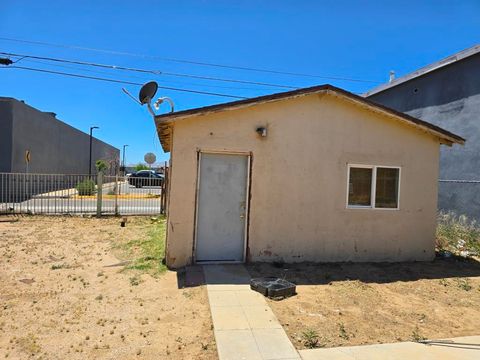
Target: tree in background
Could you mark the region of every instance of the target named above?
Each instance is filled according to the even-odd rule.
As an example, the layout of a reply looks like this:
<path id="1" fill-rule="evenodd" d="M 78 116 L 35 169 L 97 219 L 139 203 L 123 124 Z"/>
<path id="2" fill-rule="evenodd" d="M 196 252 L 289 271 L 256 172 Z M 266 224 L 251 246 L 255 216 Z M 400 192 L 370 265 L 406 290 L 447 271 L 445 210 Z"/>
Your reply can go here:
<path id="1" fill-rule="evenodd" d="M 108 168 L 108 163 L 104 160 L 97 160 L 95 164 L 98 172 L 105 172 Z"/>
<path id="2" fill-rule="evenodd" d="M 135 171 L 147 170 L 150 169 L 149 166 L 143 163 L 137 163 L 139 164 L 135 165 Z"/>

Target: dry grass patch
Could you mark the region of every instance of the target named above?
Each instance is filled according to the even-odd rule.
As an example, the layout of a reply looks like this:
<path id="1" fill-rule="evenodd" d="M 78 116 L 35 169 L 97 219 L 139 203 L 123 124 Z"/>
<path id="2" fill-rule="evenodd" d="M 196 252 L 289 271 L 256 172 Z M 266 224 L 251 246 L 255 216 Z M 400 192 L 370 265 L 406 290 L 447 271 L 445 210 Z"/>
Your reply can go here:
<path id="1" fill-rule="evenodd" d="M 448 252 L 454 255 L 465 257 L 476 256 L 480 256 L 480 224 L 464 215 L 457 216 L 454 212 L 441 212 L 438 216 L 438 222 L 436 234 L 437 240 L 437 249 L 443 253 Z"/>

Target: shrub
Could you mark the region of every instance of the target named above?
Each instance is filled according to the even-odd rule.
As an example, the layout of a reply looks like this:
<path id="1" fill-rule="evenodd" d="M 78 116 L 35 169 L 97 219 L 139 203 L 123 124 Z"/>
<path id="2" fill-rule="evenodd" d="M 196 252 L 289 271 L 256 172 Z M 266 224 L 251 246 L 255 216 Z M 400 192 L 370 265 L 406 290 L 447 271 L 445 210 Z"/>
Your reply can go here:
<path id="1" fill-rule="evenodd" d="M 83 196 L 89 196 L 94 194 L 95 192 L 95 182 L 90 179 L 86 179 L 81 182 L 77 184 L 76 189 L 78 191 L 78 195 Z"/>
<path id="2" fill-rule="evenodd" d="M 437 247 L 441 250 L 446 250 L 456 254 L 466 253 L 470 255 L 475 255 L 480 253 L 480 225 L 474 220 L 470 220 L 467 216 L 463 215 L 458 216 L 452 212 L 443 213 L 441 211 L 438 216 L 438 221 L 436 234 L 437 242 Z"/>
<path id="3" fill-rule="evenodd" d="M 135 171 L 147 170 L 150 169 L 147 165 L 142 163 L 137 163 L 139 164 L 135 165 Z"/>
<path id="4" fill-rule="evenodd" d="M 106 161 L 102 160 L 97 160 L 95 164 L 98 172 L 103 172 L 108 169 L 108 165 Z"/>

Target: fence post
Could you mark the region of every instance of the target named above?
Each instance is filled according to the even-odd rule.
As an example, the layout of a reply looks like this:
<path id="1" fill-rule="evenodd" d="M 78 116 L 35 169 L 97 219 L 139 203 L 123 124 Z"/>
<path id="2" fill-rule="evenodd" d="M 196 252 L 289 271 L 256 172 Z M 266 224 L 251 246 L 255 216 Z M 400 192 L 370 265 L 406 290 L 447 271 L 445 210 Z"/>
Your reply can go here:
<path id="1" fill-rule="evenodd" d="M 96 215 L 97 217 L 101 217 L 102 209 L 102 203 L 103 183 L 103 171 L 99 171 L 97 177 L 97 208 Z"/>
<path id="2" fill-rule="evenodd" d="M 115 216 L 119 216 L 118 203 L 119 188 L 118 183 L 119 179 L 118 178 L 118 173 L 117 171 L 115 178 Z"/>

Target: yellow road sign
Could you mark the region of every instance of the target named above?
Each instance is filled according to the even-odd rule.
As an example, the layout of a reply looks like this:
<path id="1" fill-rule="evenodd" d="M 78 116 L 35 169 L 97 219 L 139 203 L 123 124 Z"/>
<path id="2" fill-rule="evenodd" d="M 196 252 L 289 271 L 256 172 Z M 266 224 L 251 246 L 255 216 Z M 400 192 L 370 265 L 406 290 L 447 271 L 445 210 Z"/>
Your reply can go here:
<path id="1" fill-rule="evenodd" d="M 30 150 L 26 150 L 25 153 L 25 162 L 28 163 L 29 163 L 31 159 L 31 155 Z"/>

